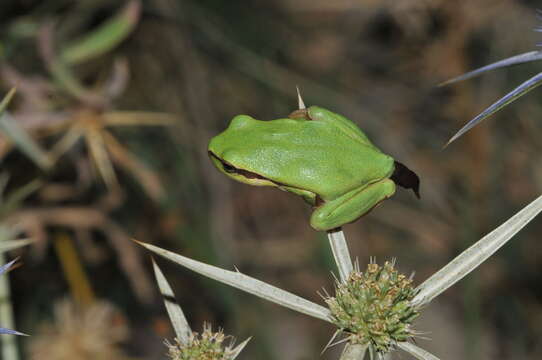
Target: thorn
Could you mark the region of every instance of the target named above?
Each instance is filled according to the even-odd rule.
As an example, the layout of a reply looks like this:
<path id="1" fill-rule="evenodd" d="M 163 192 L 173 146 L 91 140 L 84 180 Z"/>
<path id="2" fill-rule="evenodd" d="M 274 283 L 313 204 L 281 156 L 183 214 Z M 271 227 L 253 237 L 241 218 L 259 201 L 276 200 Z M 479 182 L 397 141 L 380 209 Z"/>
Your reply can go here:
<path id="1" fill-rule="evenodd" d="M 446 80 L 441 82 L 436 85 L 436 87 L 443 87 L 454 82 L 453 79 L 448 79 L 450 80 Z"/>
<path id="2" fill-rule="evenodd" d="M 451 143 L 457 139 L 457 135 L 454 135 L 453 137 L 449 139 L 447 143 L 443 146 L 441 150 L 445 150 Z"/>
<path id="3" fill-rule="evenodd" d="M 300 92 L 299 86 L 296 85 L 298 100 L 298 105 L 299 109 L 305 109 L 306 107 L 302 98 Z"/>
<path id="4" fill-rule="evenodd" d="M 333 335 L 328 342 L 322 351 L 320 355 L 322 355 L 327 349 L 332 347 L 333 346 L 338 345 L 336 344 L 332 344 L 335 339 L 341 332 L 341 330 L 339 329 L 335 331 Z"/>

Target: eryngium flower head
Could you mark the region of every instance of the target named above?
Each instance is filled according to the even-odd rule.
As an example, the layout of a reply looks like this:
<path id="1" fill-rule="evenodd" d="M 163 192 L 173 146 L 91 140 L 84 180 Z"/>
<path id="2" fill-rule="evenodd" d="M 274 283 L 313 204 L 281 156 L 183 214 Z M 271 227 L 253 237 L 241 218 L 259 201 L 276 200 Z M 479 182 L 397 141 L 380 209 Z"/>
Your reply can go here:
<path id="1" fill-rule="evenodd" d="M 211 326 L 208 324 L 204 324 L 204 328 L 201 335 L 196 332 L 192 333 L 187 344 L 181 344 L 177 338 L 175 344 L 166 343 L 169 349 L 169 357 L 173 360 L 230 360 L 234 354 L 233 349 L 234 342 L 232 337 L 224 335 L 221 329 L 217 332 L 212 332 Z M 224 343 L 228 340 L 228 344 Z"/>
<path id="2" fill-rule="evenodd" d="M 42 325 L 39 332 L 30 339 L 30 360 L 48 360 L 103 359 L 125 360 L 129 357 L 123 353 L 119 346 L 121 342 L 127 339 L 128 329 L 122 315 L 108 302 L 96 302 L 86 307 L 82 307 L 68 299 L 64 299 L 55 304 L 54 311 L 54 320 Z"/>
<path id="3" fill-rule="evenodd" d="M 410 302 L 415 294 L 411 279 L 397 272 L 394 268 L 394 262 L 387 262 L 382 266 L 372 263 L 368 264 L 367 270 L 363 273 L 359 271 L 352 272 L 347 281 L 343 283 L 337 282 L 335 297 L 329 297 L 325 299 L 331 311 L 334 322 L 339 329 L 348 335 L 348 341 L 353 344 L 369 345 L 371 352 L 386 353 L 398 342 L 406 341 L 414 336 L 411 326 L 412 322 L 419 314 L 416 308 L 411 307 Z"/>

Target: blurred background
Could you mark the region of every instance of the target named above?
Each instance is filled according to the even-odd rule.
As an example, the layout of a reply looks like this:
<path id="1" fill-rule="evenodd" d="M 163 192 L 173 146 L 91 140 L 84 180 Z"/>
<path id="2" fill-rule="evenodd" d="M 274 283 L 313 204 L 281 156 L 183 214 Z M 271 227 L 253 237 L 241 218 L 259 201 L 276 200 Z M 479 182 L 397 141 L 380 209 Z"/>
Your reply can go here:
<path id="1" fill-rule="evenodd" d="M 295 86 L 300 88 L 306 104 L 323 106 L 354 120 L 382 150 L 417 172 L 421 179 L 421 201 L 403 189 L 364 218 L 344 227 L 353 254 L 364 268 L 372 255 L 380 263 L 396 257 L 399 268 L 420 283 L 475 241 L 513 215 L 541 192 L 542 92 L 536 90 L 497 114 L 443 150 L 443 145 L 469 119 L 538 71 L 536 63 L 489 73 L 479 78 L 441 89 L 436 86 L 441 81 L 496 60 L 536 49 L 542 35 L 533 31 L 539 24 L 535 1 L 499 0 L 454 1 L 440 0 L 296 0 L 259 1 L 169 0 L 127 1 L 3 0 L 0 13 L 0 85 L 3 97 L 14 85 L 18 89 L 0 125 L 0 225 L 3 240 L 26 237 L 34 242 L 9 254 L 9 259 L 20 255 L 22 266 L 9 274 L 15 324 L 1 322 L 33 336 L 17 339 L 23 359 L 165 359 L 167 350 L 162 341 L 174 336 L 151 272 L 149 255 L 129 240 L 134 237 L 213 265 L 238 270 L 321 304 L 322 288 L 332 291 L 334 266 L 325 234 L 313 231 L 307 222 L 312 209 L 295 196 L 270 188 L 257 188 L 232 181 L 218 172 L 207 158 L 208 139 L 224 130 L 233 116 L 244 113 L 263 120 L 285 117 L 297 106 Z M 425 309 L 415 328 L 424 334 L 416 343 L 444 359 L 540 359 L 542 355 L 541 221 L 534 221 L 491 259 Z M 205 320 L 240 340 L 253 337 L 240 359 L 282 360 L 337 359 L 340 346 L 319 355 L 335 329 L 331 326 L 219 284 L 159 259 L 194 330 L 200 331 Z"/>

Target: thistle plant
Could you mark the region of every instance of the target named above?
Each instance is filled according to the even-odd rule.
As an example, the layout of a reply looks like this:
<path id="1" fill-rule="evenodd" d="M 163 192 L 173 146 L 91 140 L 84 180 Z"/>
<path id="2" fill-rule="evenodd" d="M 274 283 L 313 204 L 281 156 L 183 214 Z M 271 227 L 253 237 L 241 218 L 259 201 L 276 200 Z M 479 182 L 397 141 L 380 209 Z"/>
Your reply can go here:
<path id="1" fill-rule="evenodd" d="M 324 321 L 336 324 L 339 332 L 345 333 L 347 345 L 341 356 L 341 360 L 362 359 L 367 349 L 372 349 L 381 355 L 399 348 L 419 359 L 433 360 L 438 358 L 409 341 L 415 334 L 410 328 L 411 321 L 436 297 L 474 270 L 492 255 L 536 216 L 542 211 L 542 196 L 540 196 L 501 225 L 467 249 L 421 284 L 412 290 L 406 285 L 411 281 L 391 270 L 391 262 L 381 268 L 373 264 L 368 266 L 368 274 L 363 275 L 357 272 L 352 274 L 353 282 L 361 286 L 363 277 L 373 279 L 368 282 L 374 287 L 376 278 L 384 281 L 378 283 L 380 297 L 386 299 L 392 303 L 391 311 L 383 311 L 383 323 L 398 325 L 396 329 L 389 327 L 396 336 L 382 342 L 384 336 L 371 338 L 357 335 L 352 336 L 354 328 L 368 328 L 368 322 L 364 319 L 374 319 L 374 306 L 365 307 L 365 313 L 360 313 L 359 320 L 353 323 L 355 316 L 347 319 L 336 308 L 336 304 L 346 302 L 342 299 L 352 298 L 348 291 L 358 294 L 359 298 L 363 298 L 361 287 L 353 290 L 353 285 L 347 283 L 351 273 L 341 277 L 334 299 L 327 298 L 328 308 L 302 298 L 289 292 L 241 273 L 237 270 L 233 271 L 223 269 L 197 261 L 150 244 L 137 242 L 150 251 L 184 267 L 208 277 L 280 305 Z M 335 257 L 338 268 L 354 268 L 350 259 Z M 382 290 L 392 283 L 396 285 L 382 297 Z M 402 318 L 403 322 L 395 322 L 398 317 Z M 343 236 L 341 244 L 347 246 Z M 394 294 L 401 288 L 400 295 Z M 390 277 L 397 279 L 390 282 Z M 339 237 L 336 233 L 330 236 Z M 387 269 L 382 277 L 383 269 Z"/>
<path id="2" fill-rule="evenodd" d="M 29 359 L 35 360 L 44 359 L 66 360 L 77 359 L 104 359 L 127 360 L 130 359 L 121 348 L 119 344 L 126 340 L 128 333 L 127 324 L 122 315 L 111 303 L 103 301 L 96 302 L 89 306 L 83 306 L 69 299 L 62 299 L 54 305 L 54 318 L 50 321 L 41 325 L 38 333 L 31 338 L 29 346 Z"/>
<path id="3" fill-rule="evenodd" d="M 191 333 L 186 343 L 183 343 L 176 339 L 176 344 L 166 343 L 169 351 L 168 355 L 173 360 L 228 360 L 236 358 L 233 342 L 227 343 L 230 337 L 224 335 L 223 331 L 213 332 L 211 326 L 208 324 L 204 324 L 204 328 L 201 334 L 195 332 Z"/>
<path id="4" fill-rule="evenodd" d="M 416 335 L 411 326 L 414 320 L 419 314 L 419 310 L 409 304 L 415 294 L 411 278 L 399 273 L 394 267 L 394 262 L 387 261 L 382 267 L 372 261 L 367 267 L 366 271 L 361 273 L 358 269 L 350 274 L 345 282 L 337 281 L 334 296 L 326 296 L 325 301 L 331 312 L 333 322 L 339 330 L 347 335 L 346 339 L 351 344 L 367 345 L 372 353 L 387 353 L 396 343 L 409 340 Z"/>
<path id="5" fill-rule="evenodd" d="M 156 279 L 167 311 L 176 335 L 174 343 L 166 341 L 165 343 L 168 348 L 168 355 L 171 360 L 233 360 L 237 358 L 248 342 L 250 338 L 235 347 L 233 337 L 225 335 L 221 329 L 214 333 L 210 324 L 204 324 L 202 333 L 193 332 L 190 327 L 181 307 L 175 298 L 173 291 L 159 267 L 153 260 L 153 267 Z"/>

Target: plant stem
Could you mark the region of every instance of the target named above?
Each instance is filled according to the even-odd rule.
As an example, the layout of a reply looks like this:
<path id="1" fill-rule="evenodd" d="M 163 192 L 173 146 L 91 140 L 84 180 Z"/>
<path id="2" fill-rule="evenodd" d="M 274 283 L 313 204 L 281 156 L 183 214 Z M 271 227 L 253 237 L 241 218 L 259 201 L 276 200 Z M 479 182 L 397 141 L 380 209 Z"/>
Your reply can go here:
<path id="1" fill-rule="evenodd" d="M 365 356 L 367 348 L 367 345 L 363 345 L 355 344 L 357 345 L 347 344 L 340 358 L 340 360 L 363 360 Z"/>
<path id="2" fill-rule="evenodd" d="M 341 282 L 345 282 L 348 278 L 350 274 L 353 270 L 353 266 L 349 252 L 348 246 L 343 232 L 341 228 L 328 231 L 328 237 L 333 255 L 338 268 Z"/>
<path id="3" fill-rule="evenodd" d="M 90 306 L 95 300 L 95 296 L 91 286 L 90 282 L 78 256 L 77 251 L 72 242 L 72 240 L 67 233 L 62 232 L 55 235 L 54 245 L 66 279 L 71 289 L 72 295 L 81 306 Z"/>

